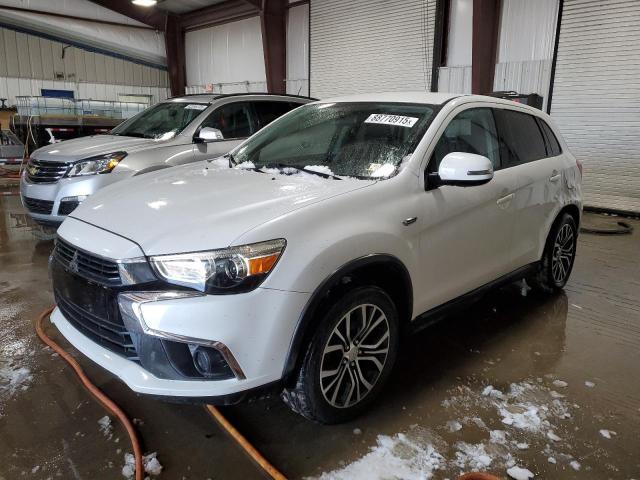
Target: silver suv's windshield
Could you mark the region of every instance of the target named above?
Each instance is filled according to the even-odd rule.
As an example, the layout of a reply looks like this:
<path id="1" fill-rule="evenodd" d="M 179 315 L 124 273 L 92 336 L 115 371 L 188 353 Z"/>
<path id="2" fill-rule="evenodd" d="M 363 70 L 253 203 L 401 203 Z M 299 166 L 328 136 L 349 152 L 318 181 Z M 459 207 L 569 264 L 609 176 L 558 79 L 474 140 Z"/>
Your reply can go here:
<path id="1" fill-rule="evenodd" d="M 257 169 L 276 168 L 286 174 L 296 174 L 303 170 L 318 172 L 328 177 L 385 178 L 394 175 L 403 159 L 412 153 L 432 120 L 436 109 L 433 105 L 398 103 L 355 102 L 351 103 L 330 103 L 306 105 L 269 125 L 252 137 L 232 155 L 232 161 L 240 167 Z"/>
<path id="2" fill-rule="evenodd" d="M 176 135 L 186 128 L 190 123 L 208 107 L 208 104 L 198 103 L 176 102 L 167 102 L 157 104 L 121 124 L 112 130 L 111 134 L 116 135 L 163 140 L 169 139 Z"/>

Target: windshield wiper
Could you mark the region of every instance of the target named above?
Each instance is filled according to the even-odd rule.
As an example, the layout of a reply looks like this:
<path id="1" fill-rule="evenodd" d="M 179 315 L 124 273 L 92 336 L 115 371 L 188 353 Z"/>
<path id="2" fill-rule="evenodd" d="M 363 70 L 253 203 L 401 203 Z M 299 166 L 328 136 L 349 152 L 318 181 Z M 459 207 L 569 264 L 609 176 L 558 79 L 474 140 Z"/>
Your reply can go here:
<path id="1" fill-rule="evenodd" d="M 234 158 L 233 154 L 229 153 L 225 155 L 224 154 L 223 158 L 227 158 L 229 162 L 229 168 L 232 168 L 237 165 L 237 163 Z"/>
<path id="2" fill-rule="evenodd" d="M 280 163 L 273 164 L 269 164 L 262 166 L 265 168 L 274 168 L 281 169 L 290 168 L 307 173 L 314 174 L 320 176 L 324 178 L 331 178 L 337 180 L 342 180 L 344 179 L 336 175 L 309 169 L 303 165 L 295 165 Z"/>

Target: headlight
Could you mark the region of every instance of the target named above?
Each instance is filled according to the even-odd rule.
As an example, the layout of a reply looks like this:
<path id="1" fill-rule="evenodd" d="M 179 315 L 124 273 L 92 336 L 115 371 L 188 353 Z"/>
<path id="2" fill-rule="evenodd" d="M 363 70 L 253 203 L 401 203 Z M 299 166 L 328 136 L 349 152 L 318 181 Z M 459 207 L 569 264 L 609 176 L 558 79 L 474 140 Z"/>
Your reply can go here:
<path id="1" fill-rule="evenodd" d="M 66 176 L 70 177 L 108 173 L 112 171 L 115 167 L 128 154 L 125 152 L 114 152 L 108 154 L 92 157 L 75 162 Z"/>
<path id="2" fill-rule="evenodd" d="M 204 252 L 197 252 L 184 254 L 155 256 L 150 258 L 151 264 L 158 275 L 169 283 L 189 287 L 207 293 L 232 293 L 245 292 L 256 288 L 272 270 L 284 250 L 286 242 L 283 238 L 258 243 Z"/>

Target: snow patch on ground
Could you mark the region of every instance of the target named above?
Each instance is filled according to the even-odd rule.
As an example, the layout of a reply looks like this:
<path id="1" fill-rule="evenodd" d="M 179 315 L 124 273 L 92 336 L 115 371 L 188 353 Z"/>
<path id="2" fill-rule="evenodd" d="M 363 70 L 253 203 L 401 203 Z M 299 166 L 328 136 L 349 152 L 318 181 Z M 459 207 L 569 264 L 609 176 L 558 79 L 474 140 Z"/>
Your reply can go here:
<path id="1" fill-rule="evenodd" d="M 101 418 L 96 422 L 98 423 L 100 432 L 108 439 L 111 439 L 113 435 L 113 426 L 111 420 L 109 416 L 105 415 L 105 416 Z"/>
<path id="2" fill-rule="evenodd" d="M 143 464 L 145 472 L 146 473 L 152 476 L 158 476 L 162 471 L 163 467 L 157 459 L 157 452 L 154 452 L 147 455 L 143 456 Z M 125 464 L 122 469 L 122 475 L 129 480 L 133 479 L 135 476 L 135 456 L 129 453 L 125 453 L 124 458 Z"/>
<path id="3" fill-rule="evenodd" d="M 322 480 L 367 480 L 400 478 L 406 480 L 418 480 L 433 478 L 434 472 L 444 467 L 445 459 L 434 447 L 430 442 L 425 442 L 419 432 L 412 432 L 405 434 L 401 433 L 393 436 L 380 435 L 377 439 L 377 445 L 371 448 L 370 452 L 358 460 L 342 468 L 329 472 L 324 473 L 318 478 Z"/>
<path id="4" fill-rule="evenodd" d="M 414 433 L 422 427 L 416 426 L 409 431 L 392 436 L 379 436 L 376 444 L 367 455 L 344 467 L 324 474 L 319 478 L 323 480 L 346 479 L 398 479 L 431 478 L 435 475 L 453 478 L 463 472 L 473 470 L 499 472 L 516 480 L 534 478 L 534 474 L 518 457 L 525 451 L 540 452 L 548 463 L 578 470 L 582 467 L 572 453 L 570 425 L 563 423 L 572 418 L 572 408 L 579 408 L 549 387 L 564 388 L 564 385 L 552 382 L 547 387 L 542 379 L 537 382 L 528 380 L 504 386 L 499 389 L 492 385 L 472 388 L 463 384 L 450 390 L 450 396 L 440 403 L 451 419 L 437 428 L 442 436 L 451 439 L 448 443 L 432 431 L 423 428 L 421 436 Z M 469 430 L 474 442 L 466 442 L 459 439 Z M 469 412 L 473 412 L 475 416 L 469 416 Z"/>
<path id="5" fill-rule="evenodd" d="M 614 431 L 609 430 L 605 429 L 598 430 L 601 435 L 602 436 L 607 439 L 611 439 L 612 437 L 612 435 L 616 435 L 618 434 Z"/>
<path id="6" fill-rule="evenodd" d="M 528 469 L 515 466 L 508 469 L 507 473 L 512 479 L 517 480 L 528 480 L 534 478 L 534 474 Z"/>

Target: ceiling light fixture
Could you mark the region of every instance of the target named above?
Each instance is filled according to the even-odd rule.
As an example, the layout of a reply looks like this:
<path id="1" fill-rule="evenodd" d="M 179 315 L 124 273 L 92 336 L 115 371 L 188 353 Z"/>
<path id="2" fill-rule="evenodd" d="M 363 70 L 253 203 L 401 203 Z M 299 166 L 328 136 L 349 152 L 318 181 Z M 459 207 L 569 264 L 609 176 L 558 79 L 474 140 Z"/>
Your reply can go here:
<path id="1" fill-rule="evenodd" d="M 133 4 L 138 6 L 147 7 L 155 6 L 157 4 L 157 0 L 132 0 Z"/>

